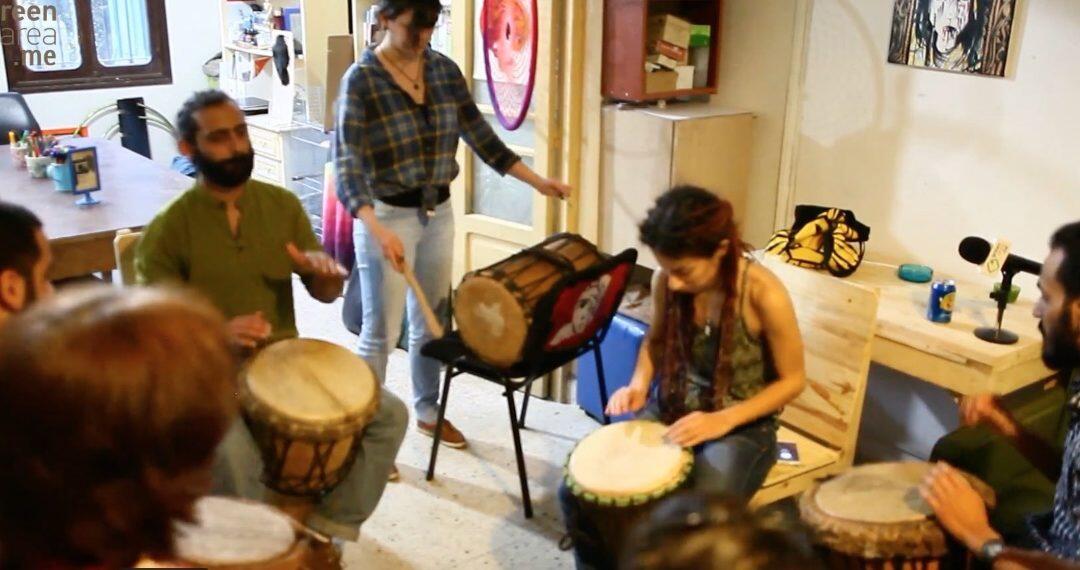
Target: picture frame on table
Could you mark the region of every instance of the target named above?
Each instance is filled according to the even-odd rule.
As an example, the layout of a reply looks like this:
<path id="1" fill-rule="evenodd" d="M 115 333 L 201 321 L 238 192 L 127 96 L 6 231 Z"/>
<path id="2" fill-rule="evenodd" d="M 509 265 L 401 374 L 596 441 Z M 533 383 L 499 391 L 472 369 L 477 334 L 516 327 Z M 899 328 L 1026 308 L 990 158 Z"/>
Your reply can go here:
<path id="1" fill-rule="evenodd" d="M 74 181 L 74 193 L 82 197 L 76 204 L 83 206 L 93 205 L 100 202 L 92 197 L 92 192 L 101 190 L 101 182 L 97 151 L 96 147 L 86 147 L 69 150 L 67 163 Z"/>

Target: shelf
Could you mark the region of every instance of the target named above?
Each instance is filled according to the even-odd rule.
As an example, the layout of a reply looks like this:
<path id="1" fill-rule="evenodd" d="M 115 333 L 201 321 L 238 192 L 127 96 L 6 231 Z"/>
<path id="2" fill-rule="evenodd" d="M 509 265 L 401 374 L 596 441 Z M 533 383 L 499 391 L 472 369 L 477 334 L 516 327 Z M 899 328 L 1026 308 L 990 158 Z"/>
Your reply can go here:
<path id="1" fill-rule="evenodd" d="M 227 44 L 222 47 L 227 50 L 250 54 L 261 57 L 272 57 L 273 55 L 271 49 L 260 49 L 252 47 L 241 46 L 233 44 Z"/>
<path id="2" fill-rule="evenodd" d="M 663 92 L 648 92 L 643 95 L 643 100 L 650 100 L 671 99 L 681 97 L 685 97 L 716 94 L 716 87 L 703 87 L 678 90 Z"/>

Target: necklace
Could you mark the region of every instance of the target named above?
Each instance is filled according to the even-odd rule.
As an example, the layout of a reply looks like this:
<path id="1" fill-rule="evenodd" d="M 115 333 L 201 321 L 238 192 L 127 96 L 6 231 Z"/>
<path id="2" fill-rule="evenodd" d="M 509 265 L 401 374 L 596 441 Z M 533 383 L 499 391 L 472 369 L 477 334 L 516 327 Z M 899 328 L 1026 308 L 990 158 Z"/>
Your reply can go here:
<path id="1" fill-rule="evenodd" d="M 384 59 L 387 61 L 407 79 L 412 82 L 413 89 L 419 92 L 420 88 L 419 80 L 423 72 L 423 55 L 420 56 L 420 62 L 416 73 L 414 76 L 410 76 L 404 69 L 387 54 L 385 48 L 383 51 Z"/>

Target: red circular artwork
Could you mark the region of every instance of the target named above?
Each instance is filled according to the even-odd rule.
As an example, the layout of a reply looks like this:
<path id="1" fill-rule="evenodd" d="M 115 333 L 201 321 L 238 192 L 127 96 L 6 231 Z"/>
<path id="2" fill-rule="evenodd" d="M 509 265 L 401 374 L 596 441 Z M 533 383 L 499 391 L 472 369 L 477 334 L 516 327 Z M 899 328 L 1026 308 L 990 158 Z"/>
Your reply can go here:
<path id="1" fill-rule="evenodd" d="M 484 62 L 489 91 L 497 117 L 502 125 L 509 130 L 515 130 L 522 124 L 528 112 L 534 85 L 538 38 L 536 0 L 484 0 L 480 22 L 484 53 Z"/>

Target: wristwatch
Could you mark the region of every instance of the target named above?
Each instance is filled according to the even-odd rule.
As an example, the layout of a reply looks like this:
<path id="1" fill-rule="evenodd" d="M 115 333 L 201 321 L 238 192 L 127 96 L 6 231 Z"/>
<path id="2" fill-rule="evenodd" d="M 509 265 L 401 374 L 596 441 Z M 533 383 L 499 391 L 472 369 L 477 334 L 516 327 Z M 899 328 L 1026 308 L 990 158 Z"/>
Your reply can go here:
<path id="1" fill-rule="evenodd" d="M 979 549 L 977 555 L 979 559 L 989 562 L 992 562 L 995 558 L 1001 554 L 1005 547 L 1005 543 L 999 538 L 986 541 Z"/>

